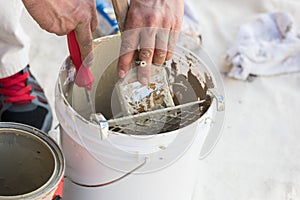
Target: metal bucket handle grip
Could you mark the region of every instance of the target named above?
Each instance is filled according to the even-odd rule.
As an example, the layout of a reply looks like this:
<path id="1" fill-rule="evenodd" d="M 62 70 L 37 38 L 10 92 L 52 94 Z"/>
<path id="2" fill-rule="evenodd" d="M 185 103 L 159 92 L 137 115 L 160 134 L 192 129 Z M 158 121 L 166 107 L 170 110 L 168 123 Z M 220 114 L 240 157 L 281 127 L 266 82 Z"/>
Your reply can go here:
<path id="1" fill-rule="evenodd" d="M 64 177 L 68 179 L 73 183 L 82 187 L 93 188 L 101 187 L 109 185 L 117 182 L 123 179 L 139 169 L 146 164 L 147 160 L 147 157 L 145 157 L 144 161 L 136 167 L 131 170 L 125 174 L 121 176 L 120 177 L 108 182 L 104 183 L 90 185 L 86 184 L 79 183 L 71 179 L 70 177 L 66 176 Z"/>
<path id="2" fill-rule="evenodd" d="M 216 109 L 217 111 L 215 115 L 214 119 L 208 118 L 205 119 L 208 120 L 211 125 L 210 129 L 203 145 L 200 152 L 199 159 L 200 160 L 205 159 L 212 151 L 218 142 L 220 138 L 221 134 L 221 131 L 223 127 L 223 122 L 225 115 L 225 100 L 224 96 L 217 94 L 215 90 L 211 90 L 212 93 L 216 102 Z M 218 122 L 219 123 L 216 123 L 214 122 Z M 222 123 L 220 123 L 221 120 Z"/>

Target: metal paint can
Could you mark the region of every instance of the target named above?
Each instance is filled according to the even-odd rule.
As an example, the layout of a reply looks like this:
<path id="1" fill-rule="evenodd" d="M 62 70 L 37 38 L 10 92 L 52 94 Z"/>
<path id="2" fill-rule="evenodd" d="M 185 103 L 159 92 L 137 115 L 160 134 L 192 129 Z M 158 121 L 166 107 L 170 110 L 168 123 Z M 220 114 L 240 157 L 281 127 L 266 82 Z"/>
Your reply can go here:
<path id="1" fill-rule="evenodd" d="M 12 199 L 17 200 L 25 199 L 36 200 L 51 200 L 64 174 L 65 165 L 63 153 L 60 148 L 54 140 L 44 133 L 37 129 L 23 124 L 0 122 L 0 200 L 8 200 Z"/>

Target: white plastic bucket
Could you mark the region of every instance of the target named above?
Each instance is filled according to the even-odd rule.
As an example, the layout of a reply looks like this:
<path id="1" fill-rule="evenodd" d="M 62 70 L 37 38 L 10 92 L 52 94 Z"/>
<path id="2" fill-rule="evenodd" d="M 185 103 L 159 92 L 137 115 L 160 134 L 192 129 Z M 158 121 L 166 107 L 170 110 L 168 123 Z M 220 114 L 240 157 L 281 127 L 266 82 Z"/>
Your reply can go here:
<path id="1" fill-rule="evenodd" d="M 25 199 L 36 200 L 52 200 L 54 194 L 59 184 L 63 177 L 64 171 L 64 158 L 62 152 L 56 143 L 50 137 L 38 130 L 29 126 L 15 123 L 8 123 L 0 122 L 0 158 L 1 162 L 0 167 L 0 200 L 8 200 L 12 199 L 17 200 Z"/>
<path id="2" fill-rule="evenodd" d="M 55 108 L 57 116 L 61 126 L 61 143 L 66 159 L 66 176 L 64 188 L 64 200 L 72 200 L 87 199 L 91 200 L 106 199 L 116 200 L 120 199 L 141 200 L 161 200 L 170 199 L 175 200 L 192 199 L 195 182 L 197 178 L 197 163 L 202 146 L 209 133 L 217 111 L 217 99 L 213 98 L 212 104 L 203 116 L 189 125 L 177 130 L 155 135 L 132 135 L 109 131 L 107 138 L 103 139 L 99 130 L 99 126 L 91 123 L 83 117 L 89 108 L 86 102 L 84 90 L 74 85 L 70 85 L 68 81 L 73 70 L 68 58 L 61 69 L 56 88 Z M 95 40 L 95 61 L 91 70 L 96 79 L 92 94 L 101 108 L 101 112 L 107 113 L 106 108 L 110 109 L 112 99 L 111 91 L 117 79 L 116 66 L 116 61 L 119 56 L 120 36 L 108 36 Z M 188 59 L 192 58 L 201 63 L 191 52 L 178 47 L 176 51 L 180 55 L 189 55 Z M 208 69 L 203 65 L 199 73 L 210 73 Z"/>

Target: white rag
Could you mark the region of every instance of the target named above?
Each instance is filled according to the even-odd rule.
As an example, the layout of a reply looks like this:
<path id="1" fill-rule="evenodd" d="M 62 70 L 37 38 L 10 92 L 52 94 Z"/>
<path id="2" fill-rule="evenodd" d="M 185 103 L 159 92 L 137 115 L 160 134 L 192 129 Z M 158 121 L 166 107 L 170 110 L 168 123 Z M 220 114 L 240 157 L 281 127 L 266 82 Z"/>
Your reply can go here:
<path id="1" fill-rule="evenodd" d="M 264 76 L 300 71 L 300 34 L 295 31 L 293 27 L 293 18 L 287 13 L 265 13 L 259 15 L 255 20 L 241 26 L 236 40 L 233 44 L 227 51 L 226 60 L 232 67 L 227 76 L 238 79 L 246 80 L 249 75 L 266 75 Z"/>

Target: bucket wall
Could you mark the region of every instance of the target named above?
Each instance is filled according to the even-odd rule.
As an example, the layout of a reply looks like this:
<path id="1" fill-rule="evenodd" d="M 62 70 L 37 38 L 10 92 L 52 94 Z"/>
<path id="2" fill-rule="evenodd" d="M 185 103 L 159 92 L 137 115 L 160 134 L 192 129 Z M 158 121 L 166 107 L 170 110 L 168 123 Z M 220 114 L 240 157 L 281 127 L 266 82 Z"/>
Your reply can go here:
<path id="1" fill-rule="evenodd" d="M 68 149 L 66 156 L 68 165 L 66 173 L 66 177 L 64 187 L 64 199 L 69 200 L 78 200 L 86 198 L 90 200 L 107 199 L 112 199 L 151 200 L 155 199 L 160 200 L 171 199 L 173 200 L 192 199 L 198 174 L 197 170 L 199 165 L 199 155 L 201 147 L 205 137 L 205 133 L 207 133 L 210 125 L 208 123 L 206 127 L 201 126 L 201 132 L 188 150 L 179 158 L 171 164 L 166 167 L 156 171 L 147 173 L 131 173 L 131 174 L 111 168 L 101 162 L 87 150 L 70 138 L 67 133 L 62 132 L 62 145 Z M 158 162 L 159 158 L 146 160 L 145 165 L 151 165 L 151 162 Z M 141 163 L 137 161 L 133 162 L 137 166 Z"/>
<path id="2" fill-rule="evenodd" d="M 89 108 L 84 97 L 84 90 L 74 85 L 65 85 L 72 68 L 68 58 L 62 67 L 56 88 L 55 110 L 60 123 L 61 143 L 66 159 L 66 176 L 64 188 L 64 200 L 79 200 L 84 199 L 95 200 L 102 199 L 161 200 L 170 199 L 175 200 L 192 199 L 195 182 L 197 178 L 197 167 L 202 146 L 210 130 L 214 116 L 217 111 L 216 106 L 210 106 L 204 115 L 193 123 L 176 131 L 149 136 L 135 136 L 109 131 L 106 139 L 101 138 L 98 125 L 91 123 L 87 120 Z M 113 88 L 117 79 L 116 64 L 120 42 L 120 36 L 108 36 L 95 40 L 95 61 L 91 69 L 94 76 L 100 79 L 95 81 L 92 91 L 92 97 L 97 100 L 96 110 L 111 116 L 111 105 L 113 101 L 111 93 L 107 88 Z M 212 104 L 216 103 L 214 98 Z M 190 52 L 186 52 L 190 56 Z"/>

